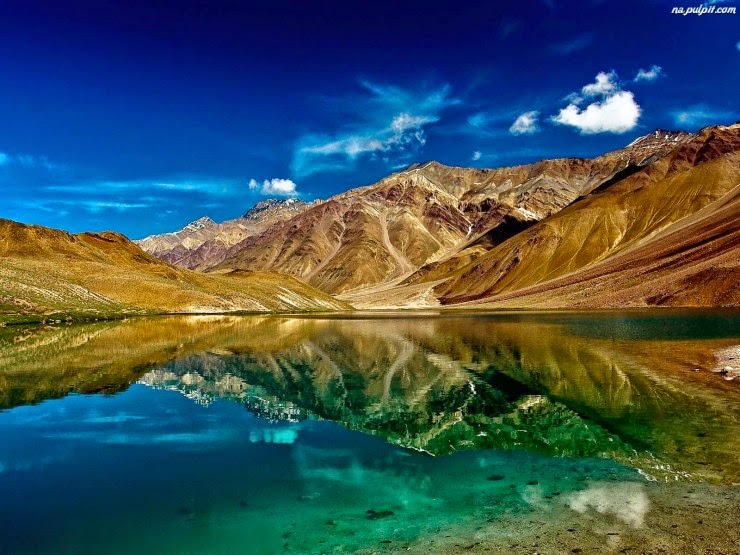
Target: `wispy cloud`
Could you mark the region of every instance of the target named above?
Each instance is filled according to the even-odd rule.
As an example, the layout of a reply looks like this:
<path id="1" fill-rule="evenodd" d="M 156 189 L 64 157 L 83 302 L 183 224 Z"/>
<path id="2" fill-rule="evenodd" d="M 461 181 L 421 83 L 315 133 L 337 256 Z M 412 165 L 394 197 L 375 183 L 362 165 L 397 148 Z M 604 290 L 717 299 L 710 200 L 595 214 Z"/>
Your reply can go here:
<path id="1" fill-rule="evenodd" d="M 140 194 L 144 192 L 163 192 L 200 193 L 209 195 L 224 196 L 232 195 L 244 189 L 239 180 L 234 179 L 199 177 L 183 177 L 185 178 L 165 179 L 115 180 L 104 180 L 73 178 L 62 182 L 43 186 L 44 190 L 51 192 L 84 193 L 98 193 L 107 192 Z"/>
<path id="2" fill-rule="evenodd" d="M 91 212 L 98 213 L 107 210 L 114 210 L 120 212 L 128 211 L 133 209 L 146 208 L 151 207 L 151 204 L 143 203 L 131 203 L 108 201 L 94 201 L 81 201 L 82 205 Z M 71 201 L 66 204 L 75 204 L 80 202 L 80 201 Z"/>
<path id="3" fill-rule="evenodd" d="M 538 120 L 539 113 L 536 111 L 529 111 L 519 115 L 509 129 L 510 133 L 516 135 L 529 134 L 533 134 L 539 131 Z"/>
<path id="4" fill-rule="evenodd" d="M 0 166 L 15 166 L 23 168 L 37 168 L 52 171 L 58 171 L 66 169 L 66 166 L 59 164 L 53 163 L 45 156 L 40 156 L 28 154 L 12 154 L 0 152 Z"/>
<path id="5" fill-rule="evenodd" d="M 260 184 L 256 179 L 251 179 L 248 184 L 249 189 L 253 191 L 259 191 L 261 195 L 270 196 L 279 196 L 294 197 L 299 196 L 296 183 L 289 179 L 274 178 L 272 179 L 266 179 Z"/>
<path id="6" fill-rule="evenodd" d="M 457 134 L 468 135 L 472 135 L 479 138 L 486 139 L 502 138 L 509 135 L 509 128 L 513 119 L 514 119 L 521 113 L 521 109 L 504 109 L 496 111 L 482 111 L 474 113 L 468 116 L 463 125 L 457 124 L 446 131 Z"/>
<path id="7" fill-rule="evenodd" d="M 477 161 L 481 159 L 482 154 L 480 151 L 476 151 L 472 154 L 471 158 L 473 161 Z"/>
<path id="8" fill-rule="evenodd" d="M 639 69 L 633 80 L 634 82 L 647 81 L 649 82 L 658 79 L 662 74 L 662 70 L 661 66 L 654 65 L 648 70 L 643 69 Z"/>
<path id="9" fill-rule="evenodd" d="M 592 34 L 583 34 L 571 39 L 556 43 L 550 45 L 549 49 L 551 53 L 558 55 L 568 55 L 588 47 L 592 43 L 594 38 Z"/>
<path id="10" fill-rule="evenodd" d="M 410 159 L 427 141 L 425 129 L 428 125 L 438 122 L 447 108 L 460 103 L 458 99 L 451 96 L 451 90 L 448 85 L 417 91 L 405 89 L 397 86 L 376 84 L 368 81 L 361 81 L 363 94 L 351 100 L 355 110 L 350 116 L 350 120 L 334 134 L 310 134 L 302 136 L 296 143 L 291 168 L 296 176 L 301 177 L 327 171 L 344 171 L 353 169 L 358 160 L 367 157 L 380 157 L 391 167 Z"/>
<path id="11" fill-rule="evenodd" d="M 468 125 L 475 128 L 483 128 L 487 123 L 488 119 L 487 114 L 483 112 L 479 112 L 468 117 L 467 120 Z"/>
<path id="12" fill-rule="evenodd" d="M 92 214 L 98 214 L 106 212 L 114 212 L 121 213 L 133 210 L 147 208 L 151 208 L 156 205 L 151 202 L 120 202 L 112 200 L 82 199 L 62 199 L 58 198 L 54 199 L 48 198 L 46 199 L 39 199 L 32 202 L 28 201 L 24 201 L 16 204 L 21 204 L 45 212 L 67 214 L 73 209 L 83 210 Z M 157 204 L 165 204 L 163 200 Z"/>
<path id="13" fill-rule="evenodd" d="M 685 109 L 673 111 L 671 114 L 676 125 L 692 128 L 713 124 L 727 123 L 735 119 L 738 115 L 736 112 L 712 108 L 705 104 L 698 104 Z"/>
<path id="14" fill-rule="evenodd" d="M 601 72 L 595 77 L 595 82 L 581 87 L 580 96 L 576 94 L 570 95 L 570 104 L 550 119 L 555 123 L 570 126 L 579 130 L 581 134 L 614 133 L 623 133 L 632 129 L 636 126 L 642 110 L 635 100 L 632 92 L 623 90 L 618 82 L 617 73 L 613 72 Z M 590 99 L 591 103 L 581 108 L 584 98 Z"/>
<path id="15" fill-rule="evenodd" d="M 44 220 L 56 224 L 59 219 L 76 213 L 85 221 L 100 221 L 110 217 L 131 213 L 142 213 L 160 207 L 157 217 L 169 212 L 190 210 L 195 205 L 203 207 L 210 205 L 224 206 L 238 199 L 245 199 L 250 192 L 247 182 L 242 179 L 201 176 L 180 176 L 164 179 L 101 179 L 89 171 L 53 161 L 42 155 L 16 154 L 1 152 L 0 157 L 0 189 L 5 195 L 6 217 L 32 220 L 40 214 L 44 214 Z M 276 184 L 277 195 L 280 184 Z"/>

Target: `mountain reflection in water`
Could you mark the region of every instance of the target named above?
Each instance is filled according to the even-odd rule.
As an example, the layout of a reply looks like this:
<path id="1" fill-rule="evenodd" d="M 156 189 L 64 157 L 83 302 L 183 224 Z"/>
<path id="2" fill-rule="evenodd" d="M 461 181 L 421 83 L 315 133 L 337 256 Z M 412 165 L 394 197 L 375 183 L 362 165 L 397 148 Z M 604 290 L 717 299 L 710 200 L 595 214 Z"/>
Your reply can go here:
<path id="1" fill-rule="evenodd" d="M 385 441 L 434 455 L 477 449 L 527 450 L 553 456 L 609 458 L 639 469 L 652 479 L 685 478 L 730 483 L 739 481 L 737 419 L 740 414 L 738 386 L 711 373 L 717 351 L 739 344 L 737 313 L 637 314 L 496 314 L 323 317 L 252 316 L 246 317 L 164 317 L 41 329 L 7 328 L 0 331 L 0 407 L 7 408 L 76 392 L 117 392 L 136 382 L 157 388 L 175 389 L 202 405 L 221 397 L 244 404 L 251 412 L 270 421 L 287 423 L 284 428 L 253 432 L 249 441 L 290 442 L 295 433 L 291 425 L 307 419 L 329 419 L 352 429 L 382 437 Z"/>

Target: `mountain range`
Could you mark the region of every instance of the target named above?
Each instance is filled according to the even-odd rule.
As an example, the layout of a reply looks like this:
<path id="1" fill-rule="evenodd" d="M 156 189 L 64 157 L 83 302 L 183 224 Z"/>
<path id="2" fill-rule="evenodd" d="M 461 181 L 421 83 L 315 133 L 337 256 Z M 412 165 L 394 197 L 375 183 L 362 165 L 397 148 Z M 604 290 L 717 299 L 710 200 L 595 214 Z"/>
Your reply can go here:
<path id="1" fill-rule="evenodd" d="M 330 310 L 377 308 L 463 307 L 486 308 L 610 308 L 654 306 L 740 306 L 740 123 L 705 128 L 695 134 L 657 130 L 620 149 L 592 159 L 566 158 L 495 169 L 449 167 L 436 162 L 418 163 L 368 186 L 352 189 L 323 201 L 305 202 L 298 199 L 264 200 L 240 217 L 220 224 L 205 216 L 179 230 L 133 242 L 114 232 L 74 234 L 0 219 L 0 320 L 45 318 L 49 314 L 104 316 L 115 314 Z"/>
<path id="2" fill-rule="evenodd" d="M 292 275 L 359 308 L 437 306 L 441 305 L 525 308 L 604 307 L 665 305 L 674 306 L 740 305 L 738 186 L 740 179 L 740 124 L 706 128 L 694 134 L 659 130 L 639 138 L 622 149 L 591 159 L 573 158 L 546 160 L 527 165 L 486 170 L 445 166 L 436 162 L 413 165 L 372 185 L 353 189 L 321 202 L 273 201 L 253 233 L 243 226 L 241 239 L 227 240 L 236 221 L 208 225 L 209 240 L 194 249 L 199 255 L 179 260 L 171 254 L 193 249 L 204 233 L 195 222 L 179 232 L 147 238 L 138 244 L 169 262 L 208 271 L 269 270 Z M 149 246 L 177 238 L 164 254 Z"/>
<path id="3" fill-rule="evenodd" d="M 228 249 L 250 236 L 257 235 L 279 220 L 289 218 L 300 213 L 310 205 L 298 199 L 291 198 L 282 200 L 271 199 L 259 202 L 241 217 L 218 224 L 207 216 L 202 217 L 176 232 L 150 236 L 135 242 L 145 251 L 175 265 L 191 269 L 206 269 L 225 257 Z"/>
<path id="4" fill-rule="evenodd" d="M 348 309 L 348 305 L 292 277 L 273 272 L 248 272 L 239 270 L 209 275 L 175 267 L 146 253 L 124 236 L 113 232 L 72 234 L 63 231 L 37 226 L 31 226 L 0 219 L 0 321 L 27 321 L 52 319 L 101 318 L 131 314 L 162 313 L 198 313 L 298 311 Z"/>

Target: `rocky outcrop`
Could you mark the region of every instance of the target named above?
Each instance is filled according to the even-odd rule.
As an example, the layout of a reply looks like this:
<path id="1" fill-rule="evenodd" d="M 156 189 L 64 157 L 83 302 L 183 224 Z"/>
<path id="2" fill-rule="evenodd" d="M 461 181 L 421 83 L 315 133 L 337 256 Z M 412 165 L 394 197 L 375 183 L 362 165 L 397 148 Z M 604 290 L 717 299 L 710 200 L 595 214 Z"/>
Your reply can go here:
<path id="1" fill-rule="evenodd" d="M 529 307 L 613 307 L 659 305 L 682 306 L 735 306 L 740 305 L 740 185 L 740 125 L 709 128 L 679 142 L 669 154 L 607 187 L 601 187 L 572 205 L 500 244 L 437 285 L 435 290 L 444 304 L 483 303 Z"/>
<path id="2" fill-rule="evenodd" d="M 221 261 L 231 247 L 246 238 L 259 233 L 277 221 L 290 218 L 311 205 L 298 199 L 289 199 L 270 199 L 259 202 L 241 217 L 218 224 L 207 216 L 201 218 L 187 225 L 179 231 L 151 236 L 135 242 L 145 251 L 174 265 L 186 268 L 203 270 L 212 267 Z"/>
<path id="3" fill-rule="evenodd" d="M 312 207 L 284 222 L 277 222 L 261 233 L 247 238 L 229 248 L 217 268 L 273 269 L 299 277 L 329 293 L 343 293 L 380 286 L 436 279 L 458 269 L 507 239 L 613 180 L 653 162 L 687 140 L 691 135 L 661 131 L 637 140 L 624 149 L 592 159 L 566 159 L 548 160 L 528 165 L 488 170 L 450 167 L 434 162 L 415 165 L 367 187 L 352 190 Z"/>

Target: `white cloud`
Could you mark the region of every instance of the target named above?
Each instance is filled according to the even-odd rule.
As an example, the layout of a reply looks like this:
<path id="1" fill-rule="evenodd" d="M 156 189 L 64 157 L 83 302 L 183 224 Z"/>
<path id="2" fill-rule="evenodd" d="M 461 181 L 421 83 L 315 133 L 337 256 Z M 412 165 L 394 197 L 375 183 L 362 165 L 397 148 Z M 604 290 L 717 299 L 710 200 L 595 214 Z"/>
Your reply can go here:
<path id="1" fill-rule="evenodd" d="M 471 158 L 473 161 L 477 161 L 481 159 L 482 154 L 480 151 L 476 151 L 472 154 Z"/>
<path id="2" fill-rule="evenodd" d="M 594 83 L 586 85 L 581 89 L 582 94 L 588 97 L 603 95 L 608 94 L 616 90 L 618 86 L 616 82 L 616 73 L 613 71 L 609 73 L 603 72 L 599 72 L 596 77 Z"/>
<path id="3" fill-rule="evenodd" d="M 571 104 L 565 108 L 561 109 L 558 115 L 552 118 L 554 122 L 575 127 L 583 134 L 593 134 L 606 132 L 617 133 L 623 133 L 634 128 L 641 114 L 641 109 L 635 101 L 632 93 L 627 91 L 621 91 L 615 94 L 608 96 L 602 102 L 595 102 L 582 109 L 575 104 Z"/>
<path id="4" fill-rule="evenodd" d="M 623 133 L 632 129 L 636 126 L 642 110 L 635 100 L 632 92 L 621 89 L 616 75 L 613 71 L 609 73 L 601 72 L 596 76 L 595 82 L 582 87 L 581 92 L 583 96 L 592 98 L 597 97 L 583 109 L 580 105 L 584 100 L 576 95 L 570 95 L 570 104 L 559 111 L 557 115 L 550 118 L 553 122 L 574 127 L 583 134 L 610 133 Z"/>
<path id="5" fill-rule="evenodd" d="M 8 164 L 10 159 L 8 155 L 4 153 L 0 152 L 0 166 L 2 166 Z"/>
<path id="6" fill-rule="evenodd" d="M 293 197 L 298 195 L 296 183 L 289 179 L 275 178 L 265 180 L 260 184 L 254 179 L 249 180 L 248 186 L 252 190 L 259 190 L 260 194 L 268 196 L 282 196 Z"/>
<path id="7" fill-rule="evenodd" d="M 509 129 L 511 133 L 516 135 L 525 134 L 532 134 L 539 131 L 539 127 L 537 121 L 539 114 L 537 111 L 529 111 L 519 115 Z"/>
<path id="8" fill-rule="evenodd" d="M 425 127 L 440 120 L 442 111 L 460 101 L 451 97 L 449 85 L 419 92 L 407 90 L 397 86 L 381 85 L 363 81 L 364 95 L 350 99 L 333 100 L 335 105 L 344 106 L 351 111 L 345 119 L 347 123 L 334 135 L 322 135 L 312 134 L 301 137 L 296 145 L 291 168 L 295 175 L 305 176 L 324 171 L 342 171 L 351 169 L 361 157 L 380 159 L 391 167 L 410 162 L 415 152 L 425 145 L 427 140 Z"/>
<path id="9" fill-rule="evenodd" d="M 660 77 L 662 73 L 662 66 L 654 65 L 648 70 L 643 69 L 639 69 L 633 81 L 635 82 L 644 81 L 653 81 Z"/>
<path id="10" fill-rule="evenodd" d="M 683 110 L 679 110 L 671 112 L 676 126 L 699 127 L 714 123 L 727 123 L 736 118 L 737 114 L 731 111 L 714 109 L 704 104 L 698 104 Z"/>

